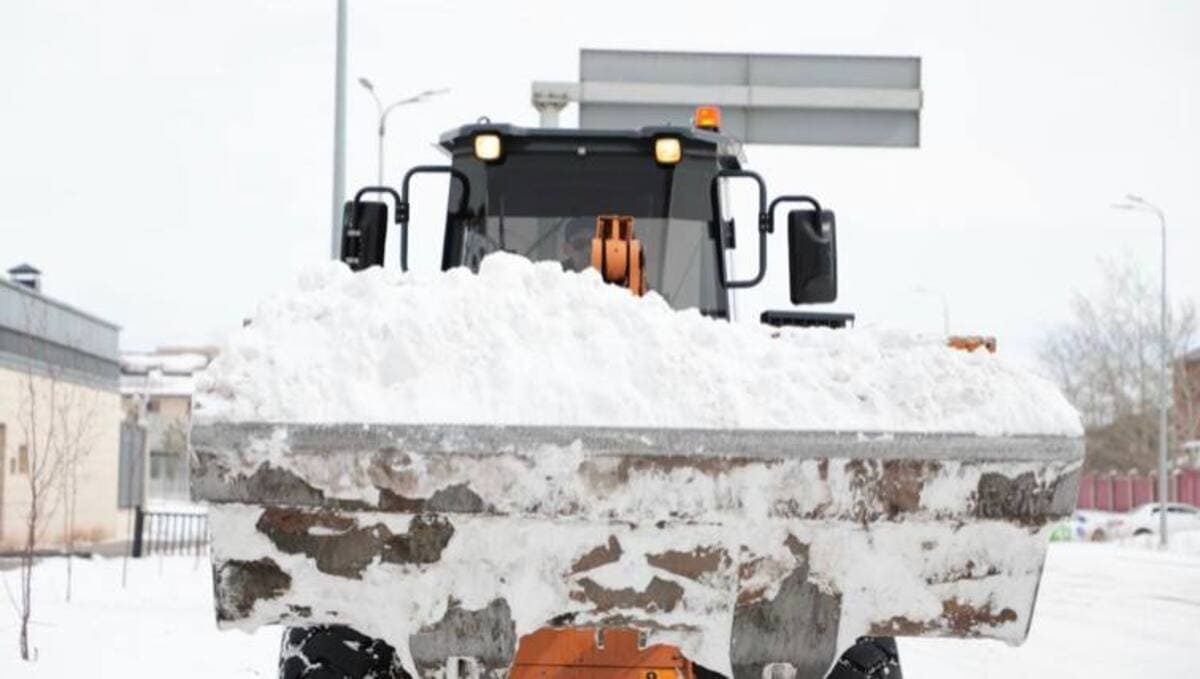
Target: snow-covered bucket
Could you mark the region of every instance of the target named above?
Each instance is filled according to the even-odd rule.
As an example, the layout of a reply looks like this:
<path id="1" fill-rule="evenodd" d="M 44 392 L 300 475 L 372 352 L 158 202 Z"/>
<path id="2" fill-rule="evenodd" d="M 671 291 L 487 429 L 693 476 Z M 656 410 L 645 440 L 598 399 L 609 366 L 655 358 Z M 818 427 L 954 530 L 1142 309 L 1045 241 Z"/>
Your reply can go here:
<path id="1" fill-rule="evenodd" d="M 805 676 L 821 676 L 837 653 L 860 635 L 977 636 L 1021 642 L 1027 633 L 1050 530 L 1073 510 L 1082 442 L 1075 437 L 888 434 L 857 435 L 813 432 L 560 427 L 214 423 L 194 429 L 193 494 L 210 503 L 218 621 L 225 626 L 337 623 L 389 640 L 424 674 L 443 667 L 448 656 L 472 656 L 494 671 L 507 668 L 519 637 L 549 625 L 635 627 L 646 631 L 648 641 L 676 644 L 691 660 L 731 676 L 757 678 L 766 664 L 789 661 Z"/>
<path id="2" fill-rule="evenodd" d="M 951 351 L 941 341 L 873 329 L 804 331 L 728 323 L 673 310 L 653 292 L 641 298 L 602 283 L 595 271 L 564 273 L 558 265 L 495 254 L 474 274 L 462 269 L 428 275 L 327 265 L 306 272 L 294 290 L 266 301 L 200 379 L 199 424 L 193 431 L 193 497 L 210 503 L 218 619 L 224 626 L 341 623 L 392 642 L 411 670 L 435 676 L 451 657 L 469 657 L 494 675 L 506 672 L 520 638 L 546 626 L 638 628 L 648 643 L 673 643 L 691 660 L 730 677 L 757 679 L 771 663 L 791 663 L 800 679 L 823 676 L 833 659 L 859 635 L 982 636 L 1020 642 L 1027 633 L 1049 534 L 1073 509 L 1083 448 L 1079 417 L 1053 385 L 996 355 Z"/>

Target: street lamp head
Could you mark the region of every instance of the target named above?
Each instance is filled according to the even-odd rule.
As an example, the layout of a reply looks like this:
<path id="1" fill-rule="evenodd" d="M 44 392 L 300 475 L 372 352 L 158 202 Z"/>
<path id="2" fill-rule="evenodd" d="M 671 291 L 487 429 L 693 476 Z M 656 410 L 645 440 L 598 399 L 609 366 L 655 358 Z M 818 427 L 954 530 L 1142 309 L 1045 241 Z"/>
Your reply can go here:
<path id="1" fill-rule="evenodd" d="M 397 103 L 405 104 L 410 103 L 417 103 L 422 102 L 429 98 L 450 91 L 446 88 L 440 89 L 428 89 L 421 92 Z"/>
<path id="2" fill-rule="evenodd" d="M 359 77 L 358 80 L 361 86 L 362 86 L 369 91 L 374 92 L 374 88 L 371 81 L 365 77 Z"/>
<path id="3" fill-rule="evenodd" d="M 1126 210 L 1148 212 L 1158 215 L 1162 217 L 1163 213 L 1161 209 L 1156 205 L 1135 194 L 1127 194 L 1126 198 L 1126 202 L 1119 203 L 1111 205 L 1113 208 Z"/>

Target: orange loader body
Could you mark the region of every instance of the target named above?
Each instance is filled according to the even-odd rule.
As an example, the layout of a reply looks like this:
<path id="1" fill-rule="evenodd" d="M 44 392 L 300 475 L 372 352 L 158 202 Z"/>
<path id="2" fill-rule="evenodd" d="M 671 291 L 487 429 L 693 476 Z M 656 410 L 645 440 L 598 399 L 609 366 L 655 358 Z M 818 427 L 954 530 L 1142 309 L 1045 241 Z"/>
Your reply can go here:
<path id="1" fill-rule="evenodd" d="M 509 679 L 694 679 L 693 665 L 675 646 L 660 644 L 644 646 L 642 633 L 632 628 L 543 628 L 521 638 L 509 674 Z"/>

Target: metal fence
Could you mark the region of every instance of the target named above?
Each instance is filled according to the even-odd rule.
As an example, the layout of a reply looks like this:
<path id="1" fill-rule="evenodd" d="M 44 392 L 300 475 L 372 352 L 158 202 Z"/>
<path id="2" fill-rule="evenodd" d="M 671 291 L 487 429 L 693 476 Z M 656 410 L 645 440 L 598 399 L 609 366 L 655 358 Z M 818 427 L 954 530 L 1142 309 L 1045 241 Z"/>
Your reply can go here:
<path id="1" fill-rule="evenodd" d="M 1146 503 L 1158 501 L 1157 474 L 1138 475 L 1134 474 L 1123 475 L 1111 474 L 1099 475 L 1086 473 L 1081 475 L 1077 504 L 1078 509 L 1124 512 Z M 1200 506 L 1200 469 L 1182 469 L 1173 473 L 1169 482 L 1168 501 Z"/>
<path id="2" fill-rule="evenodd" d="M 201 555 L 207 553 L 210 543 L 207 514 L 196 512 L 162 512 L 146 511 L 138 507 L 135 514 L 132 541 L 132 556 L 139 557 L 153 554 L 174 555 Z"/>

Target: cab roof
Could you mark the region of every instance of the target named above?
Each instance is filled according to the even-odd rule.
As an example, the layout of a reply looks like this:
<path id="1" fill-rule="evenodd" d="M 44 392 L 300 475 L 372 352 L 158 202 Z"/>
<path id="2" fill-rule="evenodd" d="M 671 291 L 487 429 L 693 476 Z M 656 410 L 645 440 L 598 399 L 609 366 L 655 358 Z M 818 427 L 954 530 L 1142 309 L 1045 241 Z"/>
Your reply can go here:
<path id="1" fill-rule="evenodd" d="M 722 169 L 740 169 L 746 161 L 742 144 L 730 136 L 709 130 L 680 126 L 648 126 L 632 129 L 527 128 L 504 123 L 480 122 L 461 126 L 444 132 L 439 141 L 440 145 L 450 156 L 457 152 L 470 152 L 474 135 L 481 133 L 497 133 L 503 138 L 513 138 L 526 142 L 521 145 L 525 152 L 549 151 L 561 146 L 573 146 L 581 144 L 603 144 L 620 145 L 624 142 L 632 142 L 640 146 L 659 136 L 674 136 L 681 140 L 686 155 L 689 150 L 714 150 Z M 536 142 L 546 142 L 544 148 Z"/>

